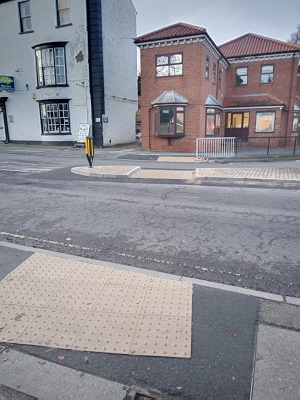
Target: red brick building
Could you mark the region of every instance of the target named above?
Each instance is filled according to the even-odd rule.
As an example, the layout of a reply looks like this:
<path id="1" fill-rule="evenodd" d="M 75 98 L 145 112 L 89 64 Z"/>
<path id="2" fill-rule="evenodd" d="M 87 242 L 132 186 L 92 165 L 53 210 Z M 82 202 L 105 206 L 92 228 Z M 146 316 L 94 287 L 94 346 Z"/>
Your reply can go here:
<path id="1" fill-rule="evenodd" d="M 252 137 L 283 137 L 284 145 L 288 145 L 288 139 L 300 135 L 300 45 L 291 44 L 253 34 L 247 34 L 219 46 L 215 44 L 204 28 L 182 23 L 178 23 L 136 38 L 135 42 L 141 52 L 141 82 L 142 148 L 147 149 L 165 151 L 195 152 L 195 138 L 214 137 L 241 137 L 245 139 Z"/>

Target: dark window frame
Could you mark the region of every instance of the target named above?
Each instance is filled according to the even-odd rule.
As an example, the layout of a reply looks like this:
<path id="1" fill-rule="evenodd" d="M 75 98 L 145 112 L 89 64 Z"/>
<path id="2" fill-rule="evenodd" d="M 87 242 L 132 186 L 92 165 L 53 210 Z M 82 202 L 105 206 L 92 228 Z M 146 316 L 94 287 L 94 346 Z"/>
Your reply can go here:
<path id="1" fill-rule="evenodd" d="M 213 63 L 213 67 L 212 78 L 212 83 L 215 84 L 216 84 L 216 63 Z"/>
<path id="2" fill-rule="evenodd" d="M 209 77 L 210 61 L 210 60 L 209 56 L 206 56 L 205 65 L 205 77 L 208 81 Z"/>
<path id="3" fill-rule="evenodd" d="M 292 127 L 292 132 L 299 133 L 300 131 L 300 111 L 294 111 Z M 296 127 L 294 130 L 294 126 Z"/>
<path id="4" fill-rule="evenodd" d="M 249 128 L 250 124 L 250 112 L 248 111 L 231 111 L 226 113 L 225 122 L 225 128 L 228 129 L 245 129 Z M 233 116 L 236 114 L 242 114 L 242 124 L 241 128 L 233 128 Z M 245 124 L 245 114 L 248 114 L 248 124 L 246 127 Z M 230 116 L 230 125 L 228 128 L 228 120 Z"/>
<path id="5" fill-rule="evenodd" d="M 57 26 L 55 27 L 62 27 L 72 25 L 71 20 L 71 14 L 70 9 L 71 11 L 70 3 L 69 1 L 69 6 L 70 7 L 66 8 L 59 9 L 59 0 L 56 0 L 56 20 Z M 65 23 L 61 23 L 60 12 L 60 11 L 69 10 L 69 22 Z"/>
<path id="6" fill-rule="evenodd" d="M 236 67 L 235 74 L 235 86 L 244 86 L 248 85 L 248 66 L 244 67 Z M 246 77 L 246 83 L 238 83 L 238 78 L 240 78 L 241 77 Z M 239 74 L 236 72 L 240 69 L 246 69 L 246 74 Z"/>
<path id="7" fill-rule="evenodd" d="M 32 27 L 31 13 L 31 9 L 30 0 L 23 0 L 25 1 L 18 2 L 19 18 L 20 29 L 20 33 L 24 34 L 25 33 L 29 33 L 33 32 Z M 25 17 L 22 17 L 21 10 L 21 5 L 27 3 L 29 3 L 30 15 Z M 28 18 L 30 18 L 30 24 L 31 28 L 29 29 L 24 29 L 23 19 L 24 20 Z"/>
<path id="8" fill-rule="evenodd" d="M 273 133 L 275 132 L 276 122 L 276 111 L 272 111 L 274 110 L 270 111 L 258 111 L 256 112 L 255 125 L 255 133 Z M 258 114 L 263 114 L 265 113 L 272 113 L 274 116 L 274 123 L 273 130 L 271 131 L 266 130 L 264 131 L 257 131 L 257 120 Z"/>
<path id="9" fill-rule="evenodd" d="M 222 68 L 219 68 L 218 79 L 218 86 L 219 90 L 221 88 L 222 80 Z"/>
<path id="10" fill-rule="evenodd" d="M 39 107 L 40 118 L 41 130 L 41 135 L 44 136 L 61 136 L 72 135 L 71 130 L 71 126 L 70 109 L 69 104 L 70 100 L 68 99 L 62 99 L 60 100 L 54 99 L 50 100 L 42 100 L 38 101 Z M 60 121 L 58 124 L 59 128 L 59 132 L 49 132 L 49 119 L 47 118 L 42 118 L 42 114 L 41 107 L 43 105 L 50 105 L 48 104 L 57 105 L 62 104 L 66 104 L 68 105 L 68 109 L 69 131 L 61 131 L 61 126 Z M 48 132 L 44 133 L 44 128 L 43 121 L 46 120 L 48 128 Z M 60 120 L 59 114 L 58 116 L 58 120 Z M 58 113 L 59 111 L 59 106 L 58 108 Z"/>
<path id="11" fill-rule="evenodd" d="M 156 136 L 160 137 L 175 138 L 180 138 L 185 136 L 186 114 L 186 108 L 184 105 L 180 104 L 163 104 L 156 107 L 155 106 L 156 112 L 156 119 L 155 128 Z M 174 121 L 173 124 L 174 129 L 173 132 L 169 133 L 162 132 L 160 131 L 161 121 L 161 110 L 164 108 L 173 109 L 173 117 Z M 176 125 L 177 118 L 177 114 L 183 114 L 183 132 L 177 132 L 177 123 Z M 181 111 L 177 111 L 178 107 L 184 109 Z"/>
<path id="12" fill-rule="evenodd" d="M 155 62 L 156 60 L 155 67 L 155 74 L 156 78 L 176 77 L 184 75 L 183 74 L 183 53 L 181 52 L 175 52 L 177 53 L 163 54 L 156 55 Z M 170 72 L 170 66 L 180 65 L 182 66 L 181 70 L 181 74 L 177 74 L 171 75 Z M 168 75 L 158 75 L 158 71 L 156 70 L 160 67 L 167 67 L 169 68 Z M 172 56 L 176 56 L 179 55 L 181 56 L 181 62 L 176 63 L 172 63 L 171 64 L 170 59 Z M 157 59 L 160 57 L 166 57 L 168 58 L 168 62 L 165 64 L 157 64 Z"/>
<path id="13" fill-rule="evenodd" d="M 67 42 L 51 42 L 53 43 L 49 43 L 35 46 L 33 48 L 35 52 L 36 69 L 37 83 L 37 89 L 39 88 L 52 87 L 65 87 L 69 86 L 68 83 L 67 75 L 66 56 L 66 46 Z M 40 77 L 39 68 L 37 60 L 37 52 L 41 50 L 41 57 L 42 55 L 42 51 L 46 49 L 53 49 L 53 59 L 54 63 L 53 66 L 43 66 L 43 64 L 41 69 L 42 73 L 42 77 L 43 83 L 41 86 L 40 81 Z M 57 74 L 55 56 L 55 49 L 59 49 L 57 48 L 63 48 L 64 52 L 64 69 L 65 83 L 57 83 L 57 76 L 60 74 Z M 54 84 L 45 84 L 45 77 L 44 70 L 47 68 L 53 68 L 54 74 L 53 74 L 55 82 Z"/>
<path id="14" fill-rule="evenodd" d="M 208 107 L 206 108 L 205 127 L 205 136 L 210 137 L 220 136 L 221 132 L 221 118 L 222 110 L 216 107 Z M 214 117 L 214 133 L 212 134 L 208 134 L 207 131 L 208 116 L 210 116 L 213 115 Z M 219 116 L 219 125 L 217 125 L 217 120 L 216 122 L 217 116 Z"/>
<path id="15" fill-rule="evenodd" d="M 274 64 L 265 64 L 261 66 L 261 67 L 260 84 L 264 85 L 267 84 L 273 84 L 274 82 L 274 71 L 275 67 Z M 264 75 L 272 75 L 272 81 L 270 82 L 262 82 L 262 76 L 266 76 Z M 273 70 L 272 74 L 268 73 L 263 73 L 263 67 L 272 67 L 273 69 Z"/>

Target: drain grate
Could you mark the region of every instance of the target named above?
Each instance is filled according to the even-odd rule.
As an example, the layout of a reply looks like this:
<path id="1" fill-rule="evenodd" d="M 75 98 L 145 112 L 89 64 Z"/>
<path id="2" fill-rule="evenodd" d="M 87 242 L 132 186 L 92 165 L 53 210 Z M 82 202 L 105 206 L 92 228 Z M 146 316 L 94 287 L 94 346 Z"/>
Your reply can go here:
<path id="1" fill-rule="evenodd" d="M 156 400 L 156 398 L 143 395 L 144 394 L 139 394 L 137 393 L 134 399 L 135 400 Z"/>

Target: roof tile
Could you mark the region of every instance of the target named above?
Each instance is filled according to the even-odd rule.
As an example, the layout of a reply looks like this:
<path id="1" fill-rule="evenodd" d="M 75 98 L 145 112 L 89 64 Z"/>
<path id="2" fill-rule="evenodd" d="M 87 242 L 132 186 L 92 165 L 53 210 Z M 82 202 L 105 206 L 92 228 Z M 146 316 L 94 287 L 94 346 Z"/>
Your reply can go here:
<path id="1" fill-rule="evenodd" d="M 224 98 L 223 105 L 224 108 L 233 107 L 251 107 L 274 106 L 284 106 L 284 102 L 280 99 L 270 94 L 250 94 L 252 95 L 229 96 Z"/>
<path id="2" fill-rule="evenodd" d="M 198 35 L 202 33 L 206 32 L 206 29 L 201 27 L 196 26 L 180 22 L 160 29 L 138 37 L 134 41 L 135 43 L 139 43 L 151 41 L 155 41 L 174 38 Z"/>
<path id="3" fill-rule="evenodd" d="M 300 51 L 300 45 L 285 42 L 251 33 L 249 33 L 235 39 L 218 46 L 224 56 L 228 58 L 250 55 L 256 55 L 278 53 L 291 52 L 296 51 Z"/>

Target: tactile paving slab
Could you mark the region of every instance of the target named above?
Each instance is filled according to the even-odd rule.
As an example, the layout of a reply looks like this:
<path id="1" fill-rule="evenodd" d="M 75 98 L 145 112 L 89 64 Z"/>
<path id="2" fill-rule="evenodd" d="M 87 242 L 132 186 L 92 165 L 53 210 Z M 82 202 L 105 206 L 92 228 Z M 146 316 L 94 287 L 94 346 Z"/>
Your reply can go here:
<path id="1" fill-rule="evenodd" d="M 85 351 L 151 356 L 191 358 L 192 313 L 192 285 L 174 280 L 167 279 L 110 268 L 104 266 L 36 253 L 21 264 L 0 283 L 0 341 L 7 342 Z"/>

